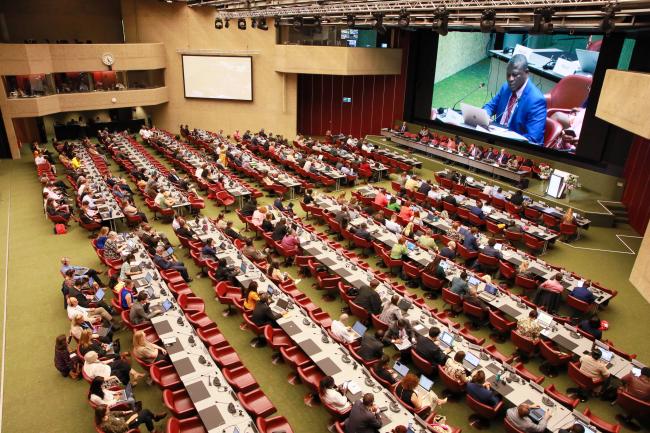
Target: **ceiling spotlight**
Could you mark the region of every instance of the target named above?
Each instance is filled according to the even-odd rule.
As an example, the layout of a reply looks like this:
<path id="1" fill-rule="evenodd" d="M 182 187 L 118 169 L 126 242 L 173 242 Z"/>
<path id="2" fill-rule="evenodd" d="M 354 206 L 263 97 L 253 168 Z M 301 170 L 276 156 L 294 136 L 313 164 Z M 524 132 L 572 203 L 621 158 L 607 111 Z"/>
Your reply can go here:
<path id="1" fill-rule="evenodd" d="M 432 30 L 436 32 L 442 36 L 446 36 L 448 33 L 448 25 L 449 11 L 445 8 L 438 8 L 434 11 L 433 15 Z"/>
<path id="2" fill-rule="evenodd" d="M 383 22 L 384 14 L 380 13 L 372 13 L 373 17 L 375 21 L 374 28 L 379 34 L 385 34 L 386 32 L 386 28 L 383 24 Z"/>
<path id="3" fill-rule="evenodd" d="M 217 29 L 219 30 L 223 28 L 224 22 L 223 24 L 223 19 L 219 17 L 215 18 L 214 24 L 216 30 Z"/>
<path id="4" fill-rule="evenodd" d="M 247 27 L 246 20 L 245 18 L 239 18 L 238 21 L 238 28 L 241 30 L 246 30 Z"/>
<path id="5" fill-rule="evenodd" d="M 550 7 L 542 7 L 534 9 L 533 21 L 533 25 L 530 32 L 532 34 L 551 34 L 553 31 L 553 27 L 552 18 L 554 13 L 554 9 Z"/>
<path id="6" fill-rule="evenodd" d="M 297 16 L 293 18 L 292 24 L 295 29 L 297 29 L 297 30 L 302 28 L 304 24 L 304 19 L 301 17 Z"/>
<path id="7" fill-rule="evenodd" d="M 257 26 L 257 19 L 255 17 L 251 17 L 250 19 L 251 21 L 251 28 L 256 28 Z"/>
<path id="8" fill-rule="evenodd" d="M 274 19 L 274 26 L 276 29 L 280 27 L 281 23 L 281 18 L 279 16 L 275 16 Z"/>
<path id="9" fill-rule="evenodd" d="M 400 12 L 398 20 L 398 26 L 404 28 L 408 27 L 410 22 L 410 17 L 408 12 L 406 9 L 402 9 Z"/>
<path id="10" fill-rule="evenodd" d="M 620 6 L 617 4 L 610 3 L 603 7 L 604 16 L 599 26 L 602 32 L 607 35 L 615 30 L 615 13 L 620 10 Z"/>
<path id="11" fill-rule="evenodd" d="M 258 29 L 266 31 L 267 29 L 268 31 L 268 26 L 267 21 L 265 17 L 260 17 L 262 18 L 258 18 L 258 23 L 257 25 Z"/>
<path id="12" fill-rule="evenodd" d="M 350 14 L 346 16 L 347 26 L 349 28 L 353 28 L 355 25 L 355 16 Z"/>
<path id="13" fill-rule="evenodd" d="M 488 9 L 483 11 L 481 17 L 480 26 L 481 32 L 485 33 L 489 33 L 494 31 L 496 26 L 496 11 L 493 9 Z"/>

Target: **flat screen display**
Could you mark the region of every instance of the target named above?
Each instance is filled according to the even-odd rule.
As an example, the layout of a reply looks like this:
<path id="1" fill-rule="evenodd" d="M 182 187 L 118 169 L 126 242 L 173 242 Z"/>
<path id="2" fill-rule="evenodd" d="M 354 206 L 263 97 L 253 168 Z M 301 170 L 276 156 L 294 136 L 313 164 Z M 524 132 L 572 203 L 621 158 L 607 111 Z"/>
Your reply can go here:
<path id="1" fill-rule="evenodd" d="M 439 36 L 432 102 L 431 118 L 517 141 L 528 146 L 540 146 L 573 155 L 580 144 L 580 136 L 592 82 L 592 77 L 599 59 L 600 36 L 557 34 L 550 35 L 506 34 L 502 36 L 477 32 L 450 32 L 445 36 Z M 486 129 L 484 122 L 471 123 L 472 119 L 484 119 L 480 112 L 472 111 L 471 107 L 485 110 L 490 121 Z M 454 109 L 455 113 L 446 114 Z"/>
<path id="2" fill-rule="evenodd" d="M 251 101 L 253 100 L 252 76 L 252 57 L 248 56 L 242 57 L 206 55 L 183 55 L 182 60 L 185 98 L 194 98 Z"/>

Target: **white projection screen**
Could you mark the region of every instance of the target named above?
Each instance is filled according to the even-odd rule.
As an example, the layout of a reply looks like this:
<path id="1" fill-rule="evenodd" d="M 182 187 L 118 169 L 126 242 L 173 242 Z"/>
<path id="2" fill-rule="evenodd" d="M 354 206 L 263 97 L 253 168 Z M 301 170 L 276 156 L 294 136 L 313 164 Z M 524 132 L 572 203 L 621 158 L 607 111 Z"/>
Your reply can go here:
<path id="1" fill-rule="evenodd" d="M 186 55 L 182 55 L 185 98 L 198 98 L 251 101 L 253 100 L 252 85 L 252 57 L 248 56 Z"/>

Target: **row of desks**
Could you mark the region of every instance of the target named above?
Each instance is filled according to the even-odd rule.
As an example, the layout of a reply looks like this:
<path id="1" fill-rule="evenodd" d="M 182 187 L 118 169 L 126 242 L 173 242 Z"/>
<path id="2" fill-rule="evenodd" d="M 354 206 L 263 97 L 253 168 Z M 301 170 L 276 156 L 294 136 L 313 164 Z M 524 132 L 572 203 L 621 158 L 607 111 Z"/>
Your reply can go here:
<path id="1" fill-rule="evenodd" d="M 508 179 L 518 183 L 520 183 L 530 172 L 520 170 L 514 171 L 498 164 L 494 162 L 479 160 L 464 154 L 452 151 L 446 148 L 435 146 L 432 144 L 424 144 L 414 140 L 408 139 L 401 134 L 382 128 L 381 135 L 391 139 L 392 142 L 417 150 L 424 153 L 480 170 L 486 173 Z"/>
<path id="2" fill-rule="evenodd" d="M 412 304 L 410 309 L 402 312 L 404 318 L 410 321 L 415 331 L 422 336 L 428 335 L 429 328 L 435 326 L 441 330 L 455 335 L 455 341 L 448 355 L 452 357 L 459 351 L 471 352 L 480 358 L 479 368 L 484 370 L 487 380 L 493 384 L 492 388 L 498 393 L 510 404 L 514 406 L 523 403 L 539 404 L 544 410 L 552 410 L 553 414 L 549 420 L 547 427 L 549 431 L 555 432 L 574 423 L 577 417 L 569 410 L 546 394 L 541 386 L 527 380 L 508 365 L 502 364 L 482 348 L 471 343 L 465 339 L 453 328 L 447 326 L 444 322 L 439 320 L 427 309 L 423 308 L 416 304 Z M 300 236 L 302 250 L 324 265 L 333 273 L 339 276 L 350 285 L 357 288 L 367 286 L 374 277 L 373 272 L 364 270 L 349 260 L 337 250 L 307 231 L 303 231 Z M 381 283 L 376 290 L 383 302 L 387 302 L 396 292 L 385 283 Z M 496 382 L 497 374 L 507 379 L 502 382 Z"/>
<path id="3" fill-rule="evenodd" d="M 138 237 L 132 234 L 121 234 L 122 242 L 128 245 L 127 252 L 135 253 L 136 261 L 131 265 L 141 267 L 141 272 L 131 277 L 133 281 L 144 280 L 147 274 L 154 276 L 147 291 L 153 295 L 150 305 L 151 309 L 162 309 L 163 302 L 170 302 L 172 308 L 157 316 L 153 317 L 151 321 L 163 344 L 208 433 L 257 433 L 254 421 L 244 409 L 218 367 L 210 356 L 207 349 L 178 305 Z"/>

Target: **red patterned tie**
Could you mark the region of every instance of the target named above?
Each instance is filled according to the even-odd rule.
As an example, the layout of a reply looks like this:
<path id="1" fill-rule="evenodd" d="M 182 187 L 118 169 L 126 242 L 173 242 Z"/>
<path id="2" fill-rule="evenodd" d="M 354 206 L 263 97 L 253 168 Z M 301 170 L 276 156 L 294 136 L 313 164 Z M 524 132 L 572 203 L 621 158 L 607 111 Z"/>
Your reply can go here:
<path id="1" fill-rule="evenodd" d="M 513 91 L 507 105 L 506 111 L 503 116 L 501 122 L 502 125 L 508 125 L 512 112 L 517 101 L 517 98 L 515 93 Z"/>

